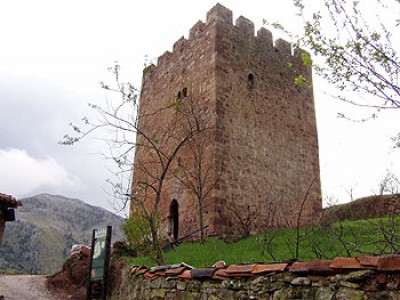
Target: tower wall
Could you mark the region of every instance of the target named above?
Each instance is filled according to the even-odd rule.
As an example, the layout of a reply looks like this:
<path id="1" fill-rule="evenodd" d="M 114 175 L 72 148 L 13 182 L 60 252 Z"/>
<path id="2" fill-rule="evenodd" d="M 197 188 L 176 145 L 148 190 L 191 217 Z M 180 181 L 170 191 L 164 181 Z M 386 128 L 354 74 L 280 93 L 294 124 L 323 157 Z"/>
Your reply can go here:
<path id="1" fill-rule="evenodd" d="M 302 55 L 309 55 L 301 50 L 292 51 L 289 42 L 278 40 L 273 44 L 272 34 L 262 27 L 255 36 L 253 23 L 244 17 L 237 18 L 234 26 L 232 19 L 232 11 L 218 4 L 208 12 L 206 22 L 199 22 L 192 27 L 188 39 L 181 38 L 173 45 L 173 51 L 164 53 L 158 60 L 157 66 L 145 68 L 140 103 L 140 116 L 160 110 L 176 99 L 177 95 L 186 88 L 191 99 L 203 115 L 208 116 L 208 126 L 217 129 L 205 137 L 207 146 L 205 162 L 213 168 L 213 176 L 219 179 L 214 189 L 204 201 L 204 217 L 208 234 L 234 234 L 243 231 L 242 221 L 246 219 L 252 232 L 261 231 L 271 226 L 278 227 L 295 226 L 301 210 L 301 225 L 312 223 L 321 209 L 321 197 L 319 173 L 318 143 L 313 98 L 311 68 L 303 64 Z M 179 206 L 179 237 L 199 228 L 198 205 L 195 197 L 172 174 L 165 182 L 160 205 L 161 235 L 167 231 L 171 202 L 175 199 Z M 161 113 L 139 120 L 139 127 L 146 132 L 159 131 L 163 124 L 170 122 L 175 116 L 172 110 L 166 110 Z M 180 162 L 190 162 L 190 154 L 184 147 L 178 156 Z M 134 171 L 133 190 L 141 177 L 140 172 Z M 305 79 L 305 83 L 295 85 L 295 78 L 301 74 Z M 145 155 L 137 150 L 135 162 L 145 159 Z"/>
<path id="2" fill-rule="evenodd" d="M 164 109 L 176 101 L 179 93 L 182 94 L 184 89 L 187 89 L 187 97 L 183 97 L 182 105 L 188 105 L 188 98 L 208 118 L 207 127 L 215 127 L 215 99 L 216 91 L 215 68 L 216 55 L 215 48 L 216 31 L 214 22 L 205 22 L 198 21 L 190 30 L 188 39 L 182 38 L 173 45 L 172 53 L 168 51 L 158 58 L 157 65 L 148 67 L 144 70 L 141 96 L 140 101 L 140 116 L 144 116 L 139 121 L 139 128 L 145 132 L 156 132 L 164 129 L 163 124 L 169 123 L 176 117 L 174 109 Z M 171 174 L 177 166 L 175 161 L 165 181 L 162 194 L 162 200 L 160 204 L 161 235 L 164 236 L 169 229 L 170 207 L 172 201 L 177 200 L 179 208 L 179 236 L 183 236 L 199 228 L 199 207 L 196 196 Z M 204 201 L 204 210 L 203 215 L 208 234 L 215 232 L 215 204 L 213 190 Z M 203 159 L 215 173 L 215 134 L 209 133 L 207 137 L 207 151 Z M 184 163 L 192 160 L 192 153 L 186 148 L 181 149 L 177 158 Z M 138 181 L 143 178 L 143 174 L 134 170 L 132 190 L 134 191 Z M 141 149 L 136 152 L 135 162 L 148 159 Z M 149 209 L 153 202 L 147 200 Z M 156 112 L 155 116 L 145 116 Z"/>
<path id="3" fill-rule="evenodd" d="M 297 225 L 297 219 L 300 214 L 300 225 L 310 224 L 316 219 L 321 208 L 321 192 L 320 188 L 318 142 L 313 96 L 311 67 L 304 64 L 303 57 L 309 54 L 298 48 L 293 53 L 289 43 L 283 40 L 277 40 L 274 45 L 271 33 L 262 27 L 255 36 L 253 22 L 243 17 L 239 17 L 233 26 L 231 20 L 218 18 L 216 46 L 217 51 L 216 66 L 216 105 L 218 133 L 216 142 L 217 148 L 217 168 L 223 176 L 217 191 L 217 222 L 216 227 L 223 233 L 236 232 L 241 219 L 251 218 L 251 231 L 260 231 L 268 227 L 293 227 Z M 305 78 L 305 82 L 296 84 L 295 80 L 300 74 Z"/>

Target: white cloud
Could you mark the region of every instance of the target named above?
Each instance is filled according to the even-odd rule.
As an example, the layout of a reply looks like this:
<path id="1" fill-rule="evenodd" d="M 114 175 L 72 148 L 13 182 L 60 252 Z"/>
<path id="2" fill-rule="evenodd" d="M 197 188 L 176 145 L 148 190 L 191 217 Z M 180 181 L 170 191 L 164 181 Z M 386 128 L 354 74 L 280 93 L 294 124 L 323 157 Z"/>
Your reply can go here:
<path id="1" fill-rule="evenodd" d="M 63 166 L 58 163 L 53 157 L 37 158 L 31 156 L 23 150 L 13 148 L 0 150 L 0 192 L 10 194 L 17 197 L 23 197 L 42 192 L 55 193 L 59 191 L 74 191 L 83 189 L 83 186 L 77 177 L 67 172 Z"/>

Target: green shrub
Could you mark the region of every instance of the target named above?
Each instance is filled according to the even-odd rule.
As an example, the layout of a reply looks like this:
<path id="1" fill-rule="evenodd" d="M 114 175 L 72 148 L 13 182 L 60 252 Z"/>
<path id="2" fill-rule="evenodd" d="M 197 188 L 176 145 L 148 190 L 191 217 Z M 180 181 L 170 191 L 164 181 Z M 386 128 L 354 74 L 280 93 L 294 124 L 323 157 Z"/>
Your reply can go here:
<path id="1" fill-rule="evenodd" d="M 124 223 L 122 227 L 128 242 L 129 249 L 138 255 L 143 254 L 147 254 L 151 253 L 151 233 L 149 224 L 143 212 L 139 211 L 135 211 L 129 219 Z"/>

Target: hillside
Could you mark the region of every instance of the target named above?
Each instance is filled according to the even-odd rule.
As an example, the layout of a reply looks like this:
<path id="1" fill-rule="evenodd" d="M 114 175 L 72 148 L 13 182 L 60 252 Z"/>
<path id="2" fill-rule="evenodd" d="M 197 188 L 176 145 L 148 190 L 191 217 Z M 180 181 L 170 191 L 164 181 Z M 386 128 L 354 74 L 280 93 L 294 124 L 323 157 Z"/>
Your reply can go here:
<path id="1" fill-rule="evenodd" d="M 337 205 L 325 209 L 324 214 L 324 219 L 325 221 L 329 219 L 336 221 L 339 220 L 353 220 L 375 218 L 381 217 L 387 215 L 400 215 L 400 194 L 391 194 L 387 195 L 374 195 L 357 199 L 351 202 Z"/>
<path id="2" fill-rule="evenodd" d="M 31 274 L 51 274 L 61 269 L 63 263 L 68 256 L 72 244 L 90 244 L 92 229 L 109 225 L 113 226 L 113 241 L 124 238 L 121 229 L 122 218 L 102 208 L 93 206 L 76 199 L 72 199 L 61 196 L 42 194 L 29 198 L 21 199 L 23 206 L 17 209 L 17 221 L 7 223 L 2 247 L 0 251 L 0 269 L 15 269 L 21 272 Z"/>

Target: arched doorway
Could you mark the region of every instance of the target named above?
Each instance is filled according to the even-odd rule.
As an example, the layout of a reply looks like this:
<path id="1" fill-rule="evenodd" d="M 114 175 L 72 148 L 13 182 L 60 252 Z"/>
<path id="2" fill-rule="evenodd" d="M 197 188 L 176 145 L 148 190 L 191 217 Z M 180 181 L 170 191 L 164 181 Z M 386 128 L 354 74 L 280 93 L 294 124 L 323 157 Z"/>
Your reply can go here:
<path id="1" fill-rule="evenodd" d="M 170 205 L 169 212 L 169 226 L 170 232 L 174 240 L 176 240 L 178 239 L 179 229 L 179 206 L 177 200 L 174 199 L 171 203 Z"/>

